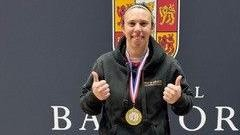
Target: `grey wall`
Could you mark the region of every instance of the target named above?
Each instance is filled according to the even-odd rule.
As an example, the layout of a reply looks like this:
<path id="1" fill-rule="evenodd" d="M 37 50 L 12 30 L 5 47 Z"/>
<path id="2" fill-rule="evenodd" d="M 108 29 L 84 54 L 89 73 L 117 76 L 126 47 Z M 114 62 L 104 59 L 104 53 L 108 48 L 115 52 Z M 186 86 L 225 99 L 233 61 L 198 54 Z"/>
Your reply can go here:
<path id="1" fill-rule="evenodd" d="M 86 80 L 93 62 L 99 55 L 112 49 L 112 9 L 112 5 L 111 1 L 103 1 L 95 0 L 91 1 L 53 0 L 1 0 L 0 3 L 0 114 L 0 134 L 9 135 L 17 134 L 26 135 L 30 135 L 65 134 L 69 135 L 76 134 L 96 134 L 94 122 L 88 122 L 86 126 L 86 132 L 78 129 L 82 127 L 85 115 L 81 110 L 79 106 L 79 87 Z M 195 105 L 201 108 L 205 112 L 207 120 L 202 128 L 196 131 L 192 132 L 186 130 L 179 124 L 178 117 L 171 114 L 171 125 L 173 135 L 188 134 L 198 134 L 202 135 L 211 134 L 239 134 L 240 124 L 240 112 L 239 105 L 240 101 L 239 97 L 240 93 L 239 79 L 240 59 L 240 17 L 239 0 L 181 0 L 181 15 L 180 48 L 177 57 L 185 71 L 192 88 L 199 87 L 199 95 L 204 95 L 204 98 L 196 98 Z M 62 131 L 51 130 L 54 126 L 53 109 L 51 106 L 66 106 L 71 112 L 68 117 L 72 124 L 70 129 Z M 238 131 L 234 131 L 225 120 L 221 123 L 224 131 L 214 131 L 217 127 L 218 115 L 219 111 L 215 106 L 230 107 L 234 110 L 234 116 L 230 119 Z M 201 116 L 198 110 L 194 109 L 191 113 L 185 117 L 185 123 L 188 128 L 195 128 L 199 125 Z M 229 116 L 229 110 L 225 109 L 223 112 L 223 117 Z M 59 124 L 64 127 L 64 121 Z M 58 112 L 63 115 L 65 112 Z"/>

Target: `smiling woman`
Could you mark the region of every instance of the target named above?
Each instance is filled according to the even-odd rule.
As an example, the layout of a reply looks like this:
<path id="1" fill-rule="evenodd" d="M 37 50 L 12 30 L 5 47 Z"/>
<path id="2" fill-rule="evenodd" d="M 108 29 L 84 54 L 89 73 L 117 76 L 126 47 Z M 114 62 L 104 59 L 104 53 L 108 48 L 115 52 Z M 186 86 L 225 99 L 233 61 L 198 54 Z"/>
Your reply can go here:
<path id="1" fill-rule="evenodd" d="M 173 112 L 178 115 L 183 115 L 189 112 L 192 107 L 192 92 L 189 87 L 182 69 L 178 64 L 177 60 L 167 55 L 164 51 L 151 35 L 154 26 L 151 11 L 142 3 L 140 4 L 136 4 L 128 8 L 125 13 L 123 18 L 122 29 L 124 35 L 119 42 L 118 48 L 99 57 L 96 61 L 93 67 L 92 72 L 89 78 L 82 88 L 82 92 L 80 98 L 80 103 L 83 111 L 91 115 L 96 115 L 102 113 L 102 117 L 99 126 L 99 134 L 136 135 L 140 134 L 155 135 L 153 134 L 170 135 L 170 130 L 167 106 L 170 105 Z"/>
<path id="2" fill-rule="evenodd" d="M 140 5 L 136 5 L 127 10 L 124 16 L 124 22 L 122 28 L 122 30 L 127 39 L 126 42 L 127 52 L 128 52 L 130 56 L 130 60 L 132 58 L 141 58 L 146 52 L 148 48 L 148 41 L 153 29 L 153 26 L 151 22 L 152 22 L 151 15 L 150 11 L 145 7 Z"/>

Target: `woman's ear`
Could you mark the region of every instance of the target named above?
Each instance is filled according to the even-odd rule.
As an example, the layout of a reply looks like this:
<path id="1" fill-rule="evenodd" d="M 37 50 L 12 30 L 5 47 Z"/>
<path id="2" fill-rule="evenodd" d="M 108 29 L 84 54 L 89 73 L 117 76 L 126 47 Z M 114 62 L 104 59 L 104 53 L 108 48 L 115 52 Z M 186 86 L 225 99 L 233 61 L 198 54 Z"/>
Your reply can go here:
<path id="1" fill-rule="evenodd" d="M 121 23 L 121 30 L 124 35 L 125 35 L 125 32 L 124 23 Z"/>
<path id="2" fill-rule="evenodd" d="M 152 21 L 151 23 L 151 30 L 153 31 L 155 27 L 155 25 Z"/>

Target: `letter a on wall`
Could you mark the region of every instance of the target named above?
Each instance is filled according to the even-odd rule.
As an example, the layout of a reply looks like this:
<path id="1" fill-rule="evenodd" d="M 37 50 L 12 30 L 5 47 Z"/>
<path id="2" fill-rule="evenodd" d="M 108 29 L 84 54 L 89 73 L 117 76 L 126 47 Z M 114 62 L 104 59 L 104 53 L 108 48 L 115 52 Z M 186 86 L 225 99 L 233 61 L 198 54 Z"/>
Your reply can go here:
<path id="1" fill-rule="evenodd" d="M 152 35 L 165 51 L 168 54 L 175 57 L 178 51 L 179 45 L 179 36 L 180 14 L 180 0 L 112 0 L 112 12 L 113 40 L 113 48 L 114 50 L 117 44 L 117 43 L 122 36 L 123 35 L 121 29 L 121 24 L 123 17 L 124 12 L 125 12 L 128 7 L 135 3 L 140 3 L 144 2 L 152 12 L 153 16 L 154 16 L 155 28 L 152 34 Z"/>

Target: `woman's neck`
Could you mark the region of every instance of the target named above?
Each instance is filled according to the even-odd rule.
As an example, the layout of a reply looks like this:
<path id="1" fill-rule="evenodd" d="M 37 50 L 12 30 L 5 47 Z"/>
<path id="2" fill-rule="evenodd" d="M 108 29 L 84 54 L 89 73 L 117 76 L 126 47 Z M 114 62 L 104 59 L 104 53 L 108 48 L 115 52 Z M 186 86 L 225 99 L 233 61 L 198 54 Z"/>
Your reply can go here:
<path id="1" fill-rule="evenodd" d="M 129 55 L 131 61 L 136 62 L 138 62 L 142 60 L 147 51 L 147 48 L 138 48 L 132 49 L 129 47 L 125 48 L 128 50 L 126 50 Z"/>

